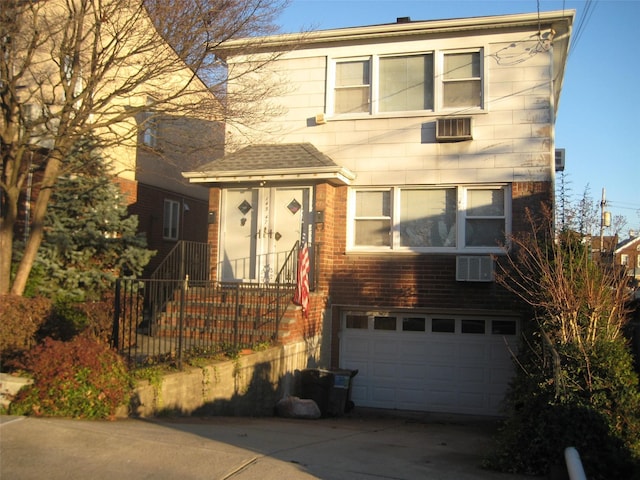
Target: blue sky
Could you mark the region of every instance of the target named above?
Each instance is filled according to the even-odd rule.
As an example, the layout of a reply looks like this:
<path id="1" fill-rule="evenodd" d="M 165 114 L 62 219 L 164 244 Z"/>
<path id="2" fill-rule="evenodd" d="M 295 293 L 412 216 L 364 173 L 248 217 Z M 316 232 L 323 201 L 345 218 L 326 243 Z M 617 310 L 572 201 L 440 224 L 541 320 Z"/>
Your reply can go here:
<path id="1" fill-rule="evenodd" d="M 627 224 L 622 236 L 630 229 L 640 230 L 640 156 L 636 145 L 640 139 L 640 56 L 637 37 L 640 30 L 640 0 L 565 0 L 412 0 L 293 0 L 279 20 L 283 33 L 312 29 L 327 29 L 395 22 L 397 17 L 409 17 L 413 20 L 425 20 L 536 12 L 539 6 L 541 11 L 572 9 L 576 11 L 572 44 L 561 97 L 556 129 L 556 148 L 566 148 L 565 184 L 573 201 L 580 198 L 585 190 L 599 203 L 602 189 L 606 188 L 607 208 L 612 214 L 626 216 Z"/>

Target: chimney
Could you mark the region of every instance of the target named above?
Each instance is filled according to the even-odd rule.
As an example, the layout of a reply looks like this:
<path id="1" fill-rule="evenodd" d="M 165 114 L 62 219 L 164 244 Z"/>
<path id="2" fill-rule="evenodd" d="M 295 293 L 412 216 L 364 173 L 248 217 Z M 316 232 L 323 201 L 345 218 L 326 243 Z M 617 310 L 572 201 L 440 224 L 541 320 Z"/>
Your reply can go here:
<path id="1" fill-rule="evenodd" d="M 399 24 L 403 23 L 407 23 L 411 22 L 411 18 L 409 17 L 397 17 L 396 22 Z"/>

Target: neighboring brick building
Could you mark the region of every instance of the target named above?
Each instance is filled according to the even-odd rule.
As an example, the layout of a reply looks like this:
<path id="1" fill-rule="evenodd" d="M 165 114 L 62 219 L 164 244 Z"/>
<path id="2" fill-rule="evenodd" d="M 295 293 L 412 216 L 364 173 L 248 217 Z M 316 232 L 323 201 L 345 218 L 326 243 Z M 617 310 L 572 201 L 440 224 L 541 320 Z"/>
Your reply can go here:
<path id="1" fill-rule="evenodd" d="M 640 234 L 631 231 L 628 238 L 617 243 L 614 252 L 614 264 L 623 266 L 627 275 L 634 278 L 636 282 L 640 282 Z"/>
<path id="2" fill-rule="evenodd" d="M 288 91 L 269 101 L 282 107 L 282 114 L 246 137 L 228 129 L 229 139 L 254 138 L 204 167 L 184 174 L 191 182 L 209 186 L 213 277 L 226 281 L 272 281 L 284 257 L 300 239 L 309 241 L 315 253 L 316 281 L 307 324 L 310 338 L 322 336 L 331 357 L 323 360 L 332 366 L 360 370 L 353 382 L 353 399 L 357 405 L 401 409 L 496 414 L 512 371 L 510 347 L 515 348 L 524 310 L 515 298 L 493 281 L 494 263 L 504 257 L 510 235 L 530 228 L 525 213 L 554 205 L 554 130 L 574 12 L 560 12 L 416 22 L 403 18 L 391 24 L 268 37 L 262 44 L 265 58 L 276 51 L 282 53 L 264 80 L 281 79 Z M 259 57 L 234 57 L 232 46 L 227 60 L 231 69 L 248 70 Z M 229 84 L 230 95 L 242 85 Z"/>

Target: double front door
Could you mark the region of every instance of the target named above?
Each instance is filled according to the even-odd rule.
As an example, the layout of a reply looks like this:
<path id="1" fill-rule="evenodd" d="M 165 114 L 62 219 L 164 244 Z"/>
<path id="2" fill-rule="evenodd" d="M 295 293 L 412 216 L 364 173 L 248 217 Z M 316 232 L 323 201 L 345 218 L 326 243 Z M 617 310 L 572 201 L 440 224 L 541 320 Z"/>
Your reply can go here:
<path id="1" fill-rule="evenodd" d="M 222 281 L 249 281 L 270 282 L 274 280 L 296 242 L 302 239 L 303 231 L 308 241 L 311 230 L 311 187 L 287 187 L 228 188 L 223 191 L 222 204 L 219 269 L 218 274 Z"/>

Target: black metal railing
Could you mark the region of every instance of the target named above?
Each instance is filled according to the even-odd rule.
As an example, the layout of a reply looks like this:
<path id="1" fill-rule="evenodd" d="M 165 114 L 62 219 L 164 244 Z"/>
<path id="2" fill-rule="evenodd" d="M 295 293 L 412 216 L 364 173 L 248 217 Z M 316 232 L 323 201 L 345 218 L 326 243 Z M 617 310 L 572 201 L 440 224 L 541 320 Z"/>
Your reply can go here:
<path id="1" fill-rule="evenodd" d="M 233 278 L 236 276 L 242 276 L 242 272 L 246 272 L 249 277 L 257 277 L 257 283 L 294 283 L 296 280 L 298 255 L 300 243 L 296 242 L 291 250 L 240 258 L 230 259 L 226 259 L 218 263 L 218 274 L 223 278 Z M 309 286 L 311 291 L 315 290 L 318 281 L 319 267 L 317 263 L 320 256 L 321 243 L 308 244 L 310 263 Z M 276 272 L 271 269 L 271 262 L 279 266 L 279 270 Z M 261 270 L 258 274 L 252 273 L 257 269 Z M 234 272 L 236 274 L 225 275 L 225 272 L 229 273 Z"/>
<path id="2" fill-rule="evenodd" d="M 150 276 L 151 279 L 182 279 L 188 276 L 192 280 L 208 280 L 210 277 L 210 251 L 209 244 L 198 242 L 181 240 L 176 244 Z"/>
<path id="3" fill-rule="evenodd" d="M 296 280 L 298 243 L 288 253 L 274 281 L 270 283 L 230 283 L 193 279 L 187 275 L 182 279 L 118 279 L 116 287 L 113 330 L 112 337 L 114 346 L 126 359 L 133 368 L 150 364 L 175 362 L 179 367 L 187 356 L 236 351 L 264 342 L 277 340 L 280 321 L 292 299 Z"/>

